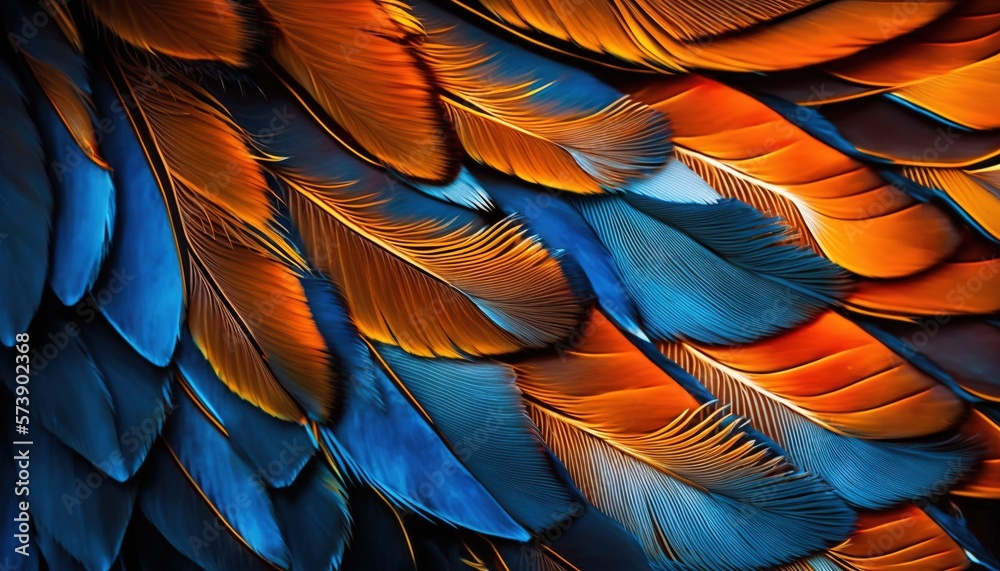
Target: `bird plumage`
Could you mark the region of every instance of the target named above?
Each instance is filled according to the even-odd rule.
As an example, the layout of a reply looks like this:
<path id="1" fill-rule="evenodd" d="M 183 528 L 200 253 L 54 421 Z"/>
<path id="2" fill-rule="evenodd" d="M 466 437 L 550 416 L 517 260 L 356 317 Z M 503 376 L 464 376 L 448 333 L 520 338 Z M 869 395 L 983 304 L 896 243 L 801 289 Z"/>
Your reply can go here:
<path id="1" fill-rule="evenodd" d="M 755 3 L 720 0 L 200 0 L 8 2 L 2 14 L 11 44 L 0 59 L 0 182 L 0 352 L 6 399 L 31 412 L 4 405 L 4 426 L 31 426 L 31 557 L 19 559 L 12 524 L 19 505 L 5 510 L 4 558 L 25 569 L 74 570 L 396 569 L 733 571 L 1000 570 L 978 522 L 964 520 L 955 504 L 1000 500 L 1000 286 L 1000 193 L 997 95 L 1000 9 L 992 0 L 771 0 Z M 4 494 L 14 487 L 16 434 L 2 441 Z"/>

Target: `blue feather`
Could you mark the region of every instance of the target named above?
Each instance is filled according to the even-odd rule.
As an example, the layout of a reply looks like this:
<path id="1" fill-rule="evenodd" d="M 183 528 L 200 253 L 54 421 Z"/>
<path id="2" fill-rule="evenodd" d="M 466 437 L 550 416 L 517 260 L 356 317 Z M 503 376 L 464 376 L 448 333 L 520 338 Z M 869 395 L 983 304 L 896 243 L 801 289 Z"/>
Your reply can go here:
<path id="1" fill-rule="evenodd" d="M 0 344 L 10 346 L 14 344 L 16 334 L 26 330 L 40 302 L 46 277 L 53 202 L 51 187 L 44 167 L 44 156 L 39 135 L 24 104 L 24 95 L 12 71 L 4 62 L 0 60 L 0 111 L 5 119 L 0 125 L 0 141 L 4 150 L 0 155 L 0 265 L 4 270 L 0 276 L 0 291 L 4 292 L 0 308 Z"/>
<path id="2" fill-rule="evenodd" d="M 189 333 L 185 329 L 178 351 L 176 362 L 184 380 L 193 393 L 195 398 L 226 430 L 229 436 L 229 443 L 247 462 L 256 476 L 264 479 L 272 487 L 283 487 L 291 485 L 315 451 L 308 434 L 302 426 L 272 417 L 234 393 L 221 381 L 195 344 Z"/>
<path id="3" fill-rule="evenodd" d="M 79 147 L 57 114 L 39 90 L 32 90 L 36 120 L 43 137 L 55 199 L 54 237 L 49 282 L 51 288 L 65 305 L 74 305 L 93 287 L 112 237 L 115 214 L 114 191 L 110 173 L 92 161 Z"/>
<path id="4" fill-rule="evenodd" d="M 157 365 L 164 366 L 169 363 L 179 336 L 183 309 L 183 283 L 177 249 L 163 196 L 142 148 L 120 102 L 106 78 L 99 76 L 95 82 L 95 93 L 99 113 L 110 121 L 101 141 L 101 150 L 114 171 L 118 214 L 108 261 L 94 293 L 101 310 L 118 331 L 147 359 Z"/>
<path id="5" fill-rule="evenodd" d="M 780 261 L 791 252 L 785 247 L 773 247 L 773 227 L 743 235 L 744 241 L 756 236 L 758 244 L 735 245 L 717 252 L 708 246 L 723 246 L 706 227 L 700 234 L 705 244 L 665 221 L 636 209 L 619 197 L 575 198 L 574 203 L 610 252 L 624 280 L 625 287 L 637 306 L 646 332 L 657 339 L 687 338 L 709 343 L 747 342 L 794 327 L 814 316 L 828 304 L 823 293 L 834 288 L 835 283 L 825 286 L 831 278 L 830 273 L 821 273 L 813 285 L 811 270 L 824 268 L 820 262 L 803 256 L 792 258 L 793 265 L 785 269 Z M 705 215 L 715 206 L 717 216 L 727 217 L 728 201 L 714 205 L 674 204 L 662 203 L 633 195 L 632 199 L 663 218 L 669 208 L 704 209 L 698 217 L 708 225 Z"/>
<path id="6" fill-rule="evenodd" d="M 928 442 L 887 442 L 854 438 L 833 433 L 789 410 L 782 435 L 778 438 L 795 465 L 822 478 L 833 487 L 836 493 L 854 506 L 869 509 L 885 509 L 903 501 L 930 496 L 939 493 L 943 486 L 954 482 L 975 466 L 976 451 L 967 443 L 956 439 L 939 440 Z"/>
<path id="7" fill-rule="evenodd" d="M 345 397 L 345 409 L 341 418 L 333 427 L 322 429 L 323 441 L 340 459 L 351 475 L 377 489 L 396 505 L 454 525 L 489 535 L 525 541 L 529 536 L 466 469 L 434 431 L 392 383 L 381 369 L 375 371 L 376 386 L 381 395 L 381 406 L 376 405 L 360 388 L 351 386 Z"/>
<path id="8" fill-rule="evenodd" d="M 763 276 L 802 295 L 824 302 L 830 302 L 840 297 L 848 285 L 846 273 L 837 266 L 808 249 L 788 243 L 789 236 L 780 219 L 769 217 L 747 204 L 734 199 L 723 199 L 711 204 L 685 204 L 669 203 L 645 197 L 634 196 L 627 199 L 633 206 L 681 231 L 734 265 Z"/>
<path id="9" fill-rule="evenodd" d="M 314 460 L 291 487 L 273 491 L 272 496 L 279 524 L 290 548 L 293 569 L 312 570 L 327 570 L 338 569 L 349 539 L 351 522 L 343 482 L 318 460 Z"/>
<path id="10" fill-rule="evenodd" d="M 276 520 L 272 503 L 260 478 L 236 453 L 225 436 L 202 414 L 185 391 L 178 391 L 176 408 L 164 433 L 164 446 L 153 454 L 149 480 L 145 484 L 140 504 L 145 515 L 177 549 L 193 560 L 211 569 L 226 570 L 248 568 L 267 562 L 281 568 L 289 568 L 290 556 Z M 211 539 L 204 535 L 214 530 L 215 534 Z"/>
<path id="11" fill-rule="evenodd" d="M 160 434 L 171 406 L 171 378 L 169 370 L 152 365 L 137 353 L 102 319 L 96 318 L 93 323 L 82 326 L 81 338 L 111 397 L 114 409 L 114 426 L 118 435 L 119 454 L 112 454 L 111 461 L 114 467 L 110 474 L 117 479 L 133 476 L 139 469 L 153 444 Z M 105 469 L 102 463 L 99 468 Z"/>
<path id="12" fill-rule="evenodd" d="M 346 306 L 332 284 L 326 278 L 307 275 L 301 279 L 314 320 L 330 351 L 334 358 L 335 370 L 341 387 L 350 384 L 356 386 L 377 404 L 380 395 L 374 387 L 374 368 L 368 348 L 350 318 Z"/>
<path id="13" fill-rule="evenodd" d="M 377 351 L 394 378 L 412 395 L 469 470 L 515 519 L 534 532 L 543 531 L 577 510 L 577 505 L 565 483 L 556 474 L 551 461 L 524 410 L 520 392 L 514 384 L 514 373 L 510 368 L 496 363 L 417 358 L 393 346 L 379 345 Z"/>
<path id="14" fill-rule="evenodd" d="M 679 160 L 674 159 L 667 163 L 666 167 L 651 176 L 635 181 L 626 189 L 628 193 L 644 196 L 672 203 L 687 203 L 710 204 L 717 202 L 721 197 L 716 190 L 687 166 Z"/>
<path id="15" fill-rule="evenodd" d="M 212 571 L 230 571 L 238 569 L 248 571 L 273 571 L 274 567 L 253 553 L 232 534 L 217 512 L 213 511 L 190 484 L 185 473 L 161 443 L 151 455 L 138 505 L 147 519 L 172 546 L 201 569 Z M 238 503 L 231 503 L 230 512 L 242 509 Z M 244 480 L 232 484 L 245 484 Z"/>
<path id="16" fill-rule="evenodd" d="M 109 568 L 116 559 L 129 522 L 136 497 L 137 487 L 135 481 L 120 483 L 110 479 L 62 444 L 44 429 L 32 430 L 33 439 L 31 472 L 32 480 L 31 510 L 39 533 L 49 536 L 71 556 L 91 571 L 103 571 Z"/>

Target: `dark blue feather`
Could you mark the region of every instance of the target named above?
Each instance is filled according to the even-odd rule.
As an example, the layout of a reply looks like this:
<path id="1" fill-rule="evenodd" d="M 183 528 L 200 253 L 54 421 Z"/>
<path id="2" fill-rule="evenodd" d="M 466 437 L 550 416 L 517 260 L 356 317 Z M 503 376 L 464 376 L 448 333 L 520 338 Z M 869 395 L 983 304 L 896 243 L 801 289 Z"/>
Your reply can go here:
<path id="1" fill-rule="evenodd" d="M 114 171 L 118 215 L 114 232 L 115 239 L 111 247 L 106 265 L 93 293 L 103 313 L 115 327 L 143 356 L 156 365 L 164 366 L 169 363 L 179 336 L 183 307 L 183 284 L 177 248 L 163 196 L 142 148 L 118 98 L 106 78 L 99 76 L 95 79 L 95 97 L 99 114 L 108 120 L 101 142 L 101 150 Z"/>
<path id="2" fill-rule="evenodd" d="M 345 407 L 342 417 L 331 429 L 322 429 L 324 442 L 339 456 L 350 474 L 377 489 L 397 506 L 465 528 L 494 536 L 523 540 L 529 537 L 526 531 L 513 521 L 497 502 L 469 472 L 421 416 L 392 383 L 380 368 L 375 373 L 376 386 L 381 395 L 381 407 L 357 387 L 352 387 L 345 396 Z"/>
<path id="3" fill-rule="evenodd" d="M 0 124 L 0 144 L 4 150 L 0 155 L 0 253 L 0 289 L 3 293 L 3 300 L 0 304 L 0 344 L 9 346 L 14 344 L 16 334 L 26 330 L 41 300 L 48 264 L 48 254 L 53 204 L 52 192 L 45 168 L 41 139 L 25 106 L 24 95 L 14 73 L 4 62 L 0 60 L 0 113 L 5 118 Z"/>
<path id="4" fill-rule="evenodd" d="M 226 437 L 200 412 L 185 391 L 179 391 L 175 398 L 177 405 L 164 434 L 164 446 L 154 452 L 140 504 L 145 515 L 177 549 L 193 560 L 210 569 L 224 570 L 275 566 L 289 568 L 290 556 L 276 520 L 272 503 L 261 479 L 237 454 Z"/>
<path id="5" fill-rule="evenodd" d="M 24 54 L 55 68 L 67 76 L 82 93 L 89 95 L 90 91 L 87 64 L 82 56 L 68 40 L 54 21 L 45 3 L 41 3 L 37 0 L 9 0 L 4 3 L 3 15 L 11 44 L 15 53 Z M 66 4 L 67 0 L 60 3 Z"/>
<path id="6" fill-rule="evenodd" d="M 302 283 L 313 318 L 334 359 L 336 376 L 341 387 L 352 384 L 378 404 L 379 394 L 374 387 L 374 368 L 368 348 L 350 318 L 346 306 L 330 281 L 323 277 L 308 275 L 301 278 Z"/>
<path id="7" fill-rule="evenodd" d="M 468 469 L 514 518 L 532 531 L 541 532 L 576 510 L 576 504 L 570 491 L 556 472 L 524 410 L 520 392 L 514 384 L 514 373 L 510 368 L 496 363 L 417 358 L 393 346 L 378 345 L 377 352 L 394 378 L 410 393 Z"/>
<path id="8" fill-rule="evenodd" d="M 111 462 L 114 467 L 110 474 L 117 479 L 134 475 L 143 463 L 149 450 L 160 434 L 171 406 L 171 376 L 169 370 L 154 366 L 133 350 L 110 325 L 100 318 L 96 318 L 92 323 L 83 326 L 81 338 L 110 395 L 114 409 L 114 426 L 118 435 L 119 455 L 112 455 Z"/>
<path id="9" fill-rule="evenodd" d="M 138 509 L 133 515 L 129 531 L 126 537 L 126 547 L 122 557 L 129 563 L 122 571 L 202 571 L 202 568 L 176 550 L 145 517 Z"/>
<path id="10" fill-rule="evenodd" d="M 273 571 L 274 567 L 253 553 L 234 536 L 218 513 L 209 508 L 202 496 L 192 487 L 184 472 L 161 442 L 152 453 L 143 479 L 139 505 L 144 515 L 171 545 L 187 558 L 198 564 L 198 568 L 213 571 L 231 571 L 236 569 L 248 571 Z M 231 511 L 237 511 L 241 509 L 239 504 L 233 502 Z"/>
<path id="11" fill-rule="evenodd" d="M 117 557 L 135 502 L 137 490 L 136 482 L 119 483 L 111 479 L 61 443 L 44 429 L 36 428 L 31 434 L 33 439 L 31 473 L 31 510 L 39 533 L 49 536 L 70 555 L 91 571 L 103 571 L 109 568 Z"/>
<path id="12" fill-rule="evenodd" d="M 218 377 L 209 362 L 205 359 L 188 332 L 184 330 L 176 360 L 183 379 L 198 401 L 228 433 L 228 442 L 247 462 L 255 475 L 265 480 L 270 486 L 283 487 L 291 484 L 316 450 L 303 426 L 274 418 L 232 392 Z"/>
<path id="13" fill-rule="evenodd" d="M 767 278 L 800 294 L 824 302 L 830 302 L 840 297 L 848 284 L 845 272 L 834 264 L 805 248 L 788 243 L 789 236 L 780 219 L 769 217 L 747 204 L 734 199 L 723 199 L 711 204 L 681 204 L 665 202 L 642 196 L 631 196 L 627 199 L 632 205 L 681 231 L 734 265 Z"/>
<path id="14" fill-rule="evenodd" d="M 317 459 L 307 466 L 295 483 L 290 487 L 273 491 L 272 496 L 278 521 L 290 549 L 293 569 L 312 570 L 320 571 L 338 569 L 350 537 L 351 524 L 346 493 L 343 483 L 327 466 Z"/>

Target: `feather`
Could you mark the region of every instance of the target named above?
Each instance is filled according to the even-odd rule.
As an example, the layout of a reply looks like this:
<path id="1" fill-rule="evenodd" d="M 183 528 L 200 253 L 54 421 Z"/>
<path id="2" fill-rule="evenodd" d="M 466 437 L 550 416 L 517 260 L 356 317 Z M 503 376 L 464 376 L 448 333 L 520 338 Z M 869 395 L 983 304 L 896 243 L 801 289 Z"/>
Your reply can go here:
<path id="1" fill-rule="evenodd" d="M 248 465 L 237 456 L 222 433 L 196 410 L 194 402 L 182 391 L 177 394 L 177 403 L 160 448 L 154 451 L 140 504 L 144 514 L 177 550 L 213 570 L 268 568 L 268 564 L 287 569 L 290 563 L 290 556 L 277 523 L 273 505 L 261 481 Z"/>
<path id="2" fill-rule="evenodd" d="M 779 246 L 781 229 L 751 209 L 741 210 L 735 202 L 706 205 L 677 205 L 636 197 L 648 212 L 643 212 L 618 198 L 591 198 L 576 201 L 577 207 L 609 251 L 624 279 L 624 285 L 638 307 L 646 331 L 655 338 L 670 339 L 685 337 L 711 343 L 746 342 L 793 327 L 809 319 L 827 305 L 839 286 L 836 271 L 801 251 L 788 258 L 796 250 L 790 246 Z M 754 239 L 722 247 L 711 238 L 713 225 L 721 233 L 724 228 Z M 685 233 L 696 220 L 705 227 L 694 237 Z"/>
<path id="3" fill-rule="evenodd" d="M 86 0 L 89 9 L 103 25 L 119 37 L 137 48 L 183 59 L 215 60 L 239 67 L 245 63 L 251 40 L 247 18 L 238 4 L 229 0 L 159 0 L 138 3 L 125 0 Z"/>
<path id="4" fill-rule="evenodd" d="M 903 571 L 916 571 L 926 569 L 934 569 L 944 571 L 958 571 L 970 567 L 970 562 L 960 546 L 940 527 L 917 507 L 909 506 L 877 513 L 864 513 L 859 518 L 857 528 L 850 538 L 841 544 L 801 564 L 783 566 L 777 571 L 870 571 L 888 569 Z"/>
<path id="5" fill-rule="evenodd" d="M 374 386 L 380 396 L 378 401 L 373 401 L 362 387 L 353 384 L 346 395 L 343 415 L 332 427 L 321 429 L 322 440 L 353 478 L 371 487 L 394 506 L 461 527 L 489 535 L 520 540 L 529 538 L 526 531 L 511 518 L 438 436 L 422 415 L 392 383 L 382 368 L 375 370 Z"/>
<path id="6" fill-rule="evenodd" d="M 26 54 L 25 60 L 52 107 L 76 144 L 86 157 L 97 165 L 105 168 L 109 167 L 97 151 L 97 131 L 92 120 L 94 106 L 91 98 L 89 82 L 81 85 L 74 83 L 74 78 L 54 66 Z M 83 73 L 77 73 L 77 78 L 90 79 Z M 82 66 L 82 60 L 77 59 L 75 63 Z"/>
<path id="7" fill-rule="evenodd" d="M 189 398 L 207 415 L 209 420 L 224 430 L 232 447 L 246 462 L 257 476 L 273 487 L 278 488 L 290 486 L 316 450 L 304 427 L 274 418 L 233 393 L 218 377 L 197 347 L 189 334 L 185 332 L 182 338 L 176 360 L 182 385 Z"/>
<path id="8" fill-rule="evenodd" d="M 46 565 L 51 569 L 58 569 L 61 571 L 86 571 L 85 567 L 64 549 L 60 546 L 56 540 L 44 531 L 38 530 L 35 535 L 38 546 L 38 551 L 40 551 Z"/>
<path id="9" fill-rule="evenodd" d="M 361 334 L 377 341 L 396 344 L 410 352 L 425 356 L 446 356 L 500 354 L 526 347 L 540 347 L 566 336 L 584 311 L 575 289 L 579 278 L 560 267 L 559 256 L 550 254 L 513 218 L 490 224 L 470 212 L 421 195 L 350 156 L 299 114 L 298 109 L 279 100 L 263 105 L 247 98 L 233 111 L 244 130 L 254 133 L 266 128 L 273 108 L 281 108 L 296 121 L 295 131 L 281 131 L 261 142 L 270 156 L 290 158 L 268 165 L 287 189 L 291 216 L 312 266 L 330 277 L 339 289 Z M 481 271 L 484 263 L 504 268 L 503 278 Z"/>
<path id="10" fill-rule="evenodd" d="M 144 516 L 140 510 L 136 510 L 131 521 L 129 533 L 126 537 L 126 547 L 123 556 L 128 565 L 120 571 L 127 571 L 134 567 L 142 571 L 160 571 L 166 569 L 170 569 L 174 571 L 202 571 L 203 567 L 199 566 L 176 550 Z M 141 546 L 131 558 L 127 548 L 135 546 L 128 543 L 135 538 L 142 538 Z"/>
<path id="11" fill-rule="evenodd" d="M 881 514 L 866 514 L 859 518 L 858 529 L 847 542 L 831 550 L 828 557 L 852 569 L 864 570 L 889 568 L 904 570 L 930 569 L 955 570 L 968 568 L 969 562 L 960 546 L 917 507 L 910 506 Z M 886 534 L 891 537 L 890 548 L 884 548 Z"/>
<path id="12" fill-rule="evenodd" d="M 664 418 L 674 418 L 685 412 L 700 408 L 702 403 L 642 353 L 599 312 L 595 312 L 579 332 L 564 345 L 557 345 L 555 353 L 545 357 L 514 359 L 512 363 L 517 375 L 518 386 L 530 399 L 543 401 L 557 409 L 568 412 L 573 419 L 600 431 L 611 433 L 648 434 L 662 427 Z"/>
<path id="13" fill-rule="evenodd" d="M 116 559 L 136 500 L 137 486 L 135 481 L 120 483 L 109 479 L 43 429 L 32 430 L 34 444 L 31 448 L 38 456 L 33 456 L 31 465 L 32 487 L 31 515 L 39 532 L 48 536 L 70 556 L 91 571 L 109 569 Z"/>
<path id="14" fill-rule="evenodd" d="M 272 49 L 273 57 L 318 104 L 365 149 L 399 172 L 418 178 L 441 182 L 449 181 L 457 172 L 458 166 L 451 152 L 448 133 L 428 76 L 419 64 L 411 42 L 413 19 L 406 17 L 401 3 L 391 0 L 346 0 L 332 4 L 321 1 L 261 0 L 280 32 Z"/>
<path id="15" fill-rule="evenodd" d="M 144 462 L 149 451 L 161 432 L 172 405 L 170 375 L 166 369 L 154 366 L 137 353 L 102 319 L 94 317 L 93 322 L 82 326 L 80 334 L 84 351 L 91 360 L 109 394 L 113 408 L 113 427 L 118 437 L 119 454 L 112 451 L 110 458 L 103 458 L 96 466 L 117 480 L 134 476 Z M 69 402 L 69 406 L 80 406 L 80 402 Z M 51 398 L 66 398 L 60 394 Z"/>
<path id="16" fill-rule="evenodd" d="M 6 268 L 0 280 L 0 289 L 5 293 L 0 315 L 0 344 L 14 346 L 15 335 L 26 330 L 41 300 L 47 270 L 53 203 L 52 190 L 44 167 L 45 161 L 40 137 L 28 113 L 22 89 L 12 71 L 6 63 L 0 62 L 0 99 L 3 103 L 3 116 L 7 119 L 0 124 L 0 136 L 5 152 L 0 153 L 0 182 L 5 190 L 0 198 L 0 266 Z"/>
<path id="17" fill-rule="evenodd" d="M 94 284 L 112 238 L 115 215 L 115 193 L 110 173 L 103 167 L 95 163 L 78 147 L 53 109 L 36 99 L 36 113 L 44 140 L 56 205 L 53 228 L 52 261 L 48 280 L 50 286 L 64 304 L 72 305 L 78 302 Z"/>
<path id="18" fill-rule="evenodd" d="M 850 512 L 822 485 L 796 472 L 741 428 L 743 421 L 703 405 L 685 390 L 684 386 L 633 346 L 600 313 L 595 314 L 574 346 L 547 357 L 525 358 L 514 362 L 519 387 L 525 392 L 531 415 L 554 452 L 562 459 L 587 498 L 638 537 L 653 562 L 668 565 L 674 560 L 698 569 L 745 568 L 754 557 L 763 565 L 782 550 L 791 544 L 818 541 L 851 524 Z M 825 514 L 829 528 L 800 528 L 801 535 L 759 538 L 753 554 L 741 554 L 727 539 L 744 535 L 748 522 L 760 518 L 799 518 L 788 502 L 794 497 L 797 506 Z M 699 462 L 701 457 L 712 457 L 712 462 Z"/>
<path id="19" fill-rule="evenodd" d="M 673 0 L 669 2 L 588 0 L 571 4 L 560 0 L 479 0 L 490 16 L 520 30 L 535 32 L 598 54 L 606 54 L 633 64 L 655 69 L 673 71 L 697 67 L 729 71 L 768 71 L 797 68 L 841 58 L 907 33 L 931 22 L 955 5 L 949 1 L 930 1 L 914 6 L 901 1 L 871 2 L 852 0 L 818 3 L 810 10 L 808 1 L 774 2 L 747 4 L 729 1 L 711 3 L 713 17 L 706 15 L 701 4 Z"/>
<path id="20" fill-rule="evenodd" d="M 959 242 L 957 230 L 948 218 L 934 205 L 919 203 L 886 182 L 873 170 L 816 140 L 768 107 L 734 90 L 708 79 L 692 77 L 679 81 L 649 85 L 634 95 L 670 116 L 678 153 L 688 164 L 699 163 L 696 172 L 722 171 L 747 183 L 740 191 L 717 187 L 725 195 L 730 192 L 749 192 L 755 197 L 754 204 L 762 207 L 768 193 L 776 193 L 791 203 L 804 225 L 797 229 L 808 232 L 826 257 L 843 268 L 864 276 L 883 278 L 902 277 L 930 268 L 952 254 Z M 706 113 L 707 109 L 726 109 L 725 113 Z"/>
<path id="21" fill-rule="evenodd" d="M 921 442 L 884 441 L 863 439 L 836 432 L 812 420 L 791 402 L 727 372 L 723 366 L 695 348 L 679 343 L 661 344 L 665 354 L 695 376 L 725 405 L 732 406 L 732 413 L 753 419 L 756 427 L 778 443 L 795 465 L 822 478 L 831 486 L 838 495 L 853 505 L 868 509 L 883 509 L 903 501 L 936 494 L 945 485 L 954 481 L 971 468 L 973 461 L 972 450 L 962 442 L 947 438 L 937 438 Z M 744 348 L 736 346 L 731 352 L 738 355 Z"/>
<path id="22" fill-rule="evenodd" d="M 110 121 L 101 141 L 101 150 L 113 167 L 118 214 L 114 231 L 116 238 L 112 243 L 103 275 L 95 286 L 102 313 L 141 355 L 156 365 L 164 366 L 169 363 L 179 336 L 183 311 L 184 289 L 179 256 L 163 194 L 149 165 L 145 149 L 141 145 L 124 111 L 123 104 L 107 80 L 100 75 L 95 81 L 95 94 L 100 115 Z"/>
<path id="23" fill-rule="evenodd" d="M 617 520 L 639 538 L 651 560 L 667 566 L 675 560 L 696 569 L 744 569 L 789 561 L 848 535 L 854 515 L 821 482 L 789 467 L 746 438 L 724 413 L 695 412 L 682 414 L 654 435 L 645 436 L 647 450 L 611 444 L 597 431 L 545 405 L 528 404 L 531 415 L 548 444 L 563 461 L 588 499 Z M 696 458 L 712 458 L 701 463 Z"/>
<path id="24" fill-rule="evenodd" d="M 894 42 L 887 42 L 852 57 L 828 64 L 825 68 L 835 76 L 865 85 L 897 87 L 920 82 L 986 59 L 1000 50 L 1000 11 L 991 0 L 973 0 L 960 3 L 936 22 Z"/>
<path id="25" fill-rule="evenodd" d="M 812 6 L 816 0 L 771 0 L 752 5 L 726 0 L 705 4 L 689 0 L 673 0 L 659 3 L 646 0 L 627 0 L 623 2 L 610 2 L 606 0 L 593 0 L 580 3 L 575 9 L 584 14 L 572 14 L 574 7 L 567 6 L 556 0 L 481 0 L 492 12 L 509 21 L 532 21 L 546 19 L 552 23 L 561 22 L 564 26 L 570 22 L 582 23 L 583 18 L 607 18 L 605 26 L 591 32 L 594 36 L 617 39 L 623 34 L 630 32 L 641 37 L 654 37 L 664 33 L 677 40 L 693 40 L 747 29 Z"/>
<path id="26" fill-rule="evenodd" d="M 346 492 L 340 479 L 317 459 L 306 467 L 301 476 L 292 486 L 272 493 L 277 519 L 291 552 L 291 565 L 293 569 L 332 571 L 339 568 L 349 538 L 351 521 L 349 516 Z"/>
<path id="27" fill-rule="evenodd" d="M 532 531 L 540 533 L 576 511 L 571 495 L 552 467 L 551 461 L 540 447 L 537 436 L 524 411 L 511 368 L 496 363 L 449 360 L 423 359 L 407 354 L 394 346 L 374 346 L 374 351 L 396 383 L 404 387 L 433 423 L 465 466 L 515 519 Z"/>
<path id="28" fill-rule="evenodd" d="M 420 2 L 415 12 L 428 28 L 428 38 L 419 48 L 445 93 L 443 98 L 449 117 L 466 151 L 473 159 L 504 172 L 541 185 L 583 193 L 620 190 L 662 166 L 669 151 L 668 131 L 663 117 L 583 73 L 545 59 L 502 41 L 493 39 L 472 27 L 456 25 L 460 21 Z"/>
<path id="29" fill-rule="evenodd" d="M 879 314 L 910 316 L 937 316 L 988 313 L 1000 310 L 1000 290 L 989 285 L 1000 272 L 1000 257 L 990 257 L 982 259 L 967 261 L 960 260 L 950 261 L 914 277 L 887 281 L 863 281 L 845 300 L 846 304 Z"/>
<path id="30" fill-rule="evenodd" d="M 1000 365 L 995 358 L 1000 349 L 1000 327 L 982 320 L 957 318 L 950 315 L 939 315 L 932 319 L 927 318 L 911 323 L 884 321 L 873 324 L 879 330 L 898 340 L 901 354 L 911 359 L 918 355 L 926 357 L 935 368 L 926 373 L 937 376 L 941 382 L 955 382 L 950 387 L 960 396 L 970 402 L 989 401 L 1000 402 Z"/>
<path id="31" fill-rule="evenodd" d="M 162 82 L 157 90 L 132 91 L 142 116 L 169 179 L 160 183 L 169 186 L 179 218 L 179 233 L 188 254 L 186 273 L 189 328 L 193 337 L 219 375 L 236 393 L 273 415 L 288 420 L 300 420 L 303 407 L 308 414 L 321 419 L 332 411 L 336 388 L 332 381 L 329 352 L 308 306 L 298 269 L 305 263 L 272 224 L 274 213 L 270 190 L 235 124 L 214 106 L 199 99 L 182 87 Z M 126 73 L 137 72 L 125 65 Z M 280 307 L 281 319 L 274 318 Z"/>
<path id="32" fill-rule="evenodd" d="M 726 372 L 784 400 L 813 421 L 842 434 L 871 439 L 895 439 L 931 435 L 956 425 L 964 411 L 961 401 L 949 390 L 910 364 L 852 322 L 828 311 L 812 322 L 792 332 L 735 349 L 698 346 L 699 351 L 723 364 Z"/>
<path id="33" fill-rule="evenodd" d="M 1000 561 L 988 550 L 984 548 L 979 540 L 967 529 L 961 516 L 946 512 L 936 505 L 926 505 L 923 510 L 937 525 L 946 530 L 949 535 L 960 545 L 969 559 L 975 562 L 978 567 L 986 571 L 1000 571 Z"/>

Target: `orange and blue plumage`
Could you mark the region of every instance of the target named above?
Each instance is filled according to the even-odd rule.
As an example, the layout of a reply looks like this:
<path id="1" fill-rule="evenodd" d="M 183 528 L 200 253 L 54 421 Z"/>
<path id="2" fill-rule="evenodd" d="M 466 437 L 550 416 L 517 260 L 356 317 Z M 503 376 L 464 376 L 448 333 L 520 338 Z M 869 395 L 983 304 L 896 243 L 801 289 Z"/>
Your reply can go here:
<path id="1" fill-rule="evenodd" d="M 3 494 L 15 489 L 18 333 L 30 337 L 31 558 L 15 553 L 18 502 L 5 500 L 2 562 L 7 568 L 69 570 L 245 569 L 724 570 L 830 571 L 999 569 L 988 526 L 958 510 L 989 511 L 1000 496 L 1000 281 L 1000 111 L 1000 7 L 992 0 L 769 0 L 765 2 L 670 0 L 150 0 L 6 1 L 2 15 L 11 44 L 0 59 L 0 293 L 0 351 L 4 384 Z"/>

